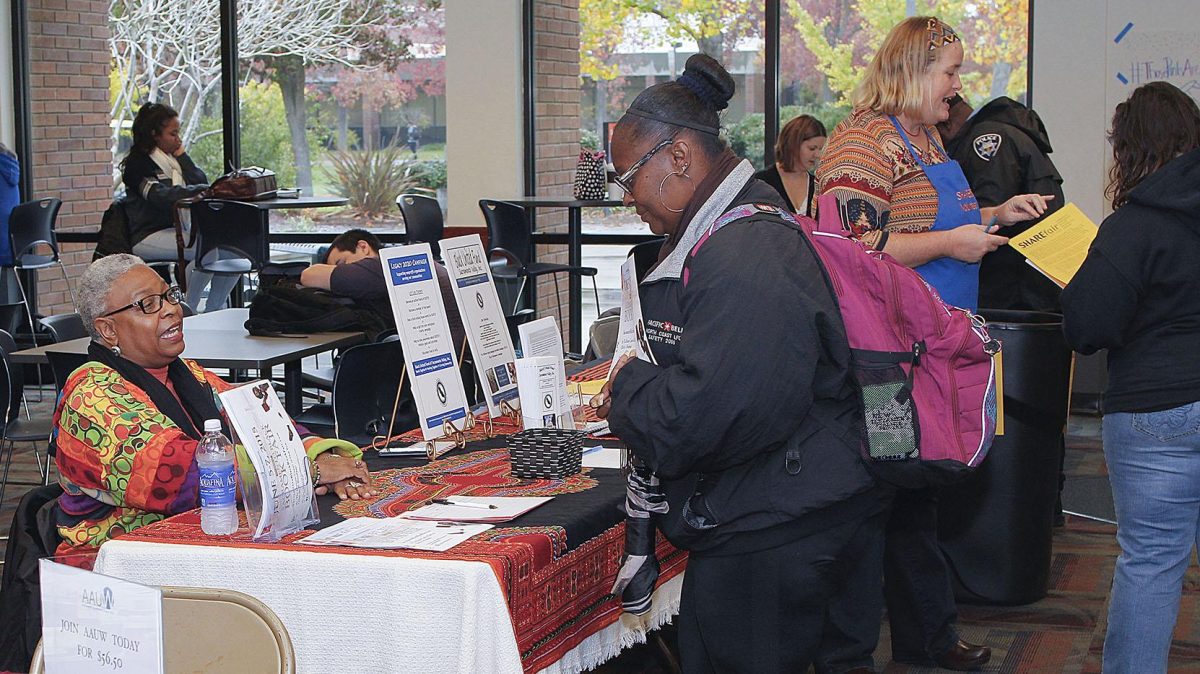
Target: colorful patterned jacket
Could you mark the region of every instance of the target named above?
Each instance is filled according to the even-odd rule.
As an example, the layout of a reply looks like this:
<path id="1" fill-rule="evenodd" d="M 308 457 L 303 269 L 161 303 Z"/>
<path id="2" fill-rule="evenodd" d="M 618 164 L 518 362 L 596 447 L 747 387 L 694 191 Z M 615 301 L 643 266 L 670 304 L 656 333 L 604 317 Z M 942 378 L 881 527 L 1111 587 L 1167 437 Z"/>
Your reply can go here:
<path id="1" fill-rule="evenodd" d="M 52 441 L 57 447 L 56 463 L 65 493 L 59 498 L 59 533 L 63 540 L 57 551 L 60 561 L 89 567 L 100 544 L 137 528 L 199 506 L 198 471 L 194 458 L 198 444 L 157 408 L 147 392 L 124 379 L 118 372 L 93 360 L 74 372 L 67 380 L 55 412 Z M 216 394 L 234 388 L 193 361 L 184 361 L 194 376 Z M 298 427 L 310 457 L 336 447 L 347 451 L 347 443 L 321 439 Z"/>

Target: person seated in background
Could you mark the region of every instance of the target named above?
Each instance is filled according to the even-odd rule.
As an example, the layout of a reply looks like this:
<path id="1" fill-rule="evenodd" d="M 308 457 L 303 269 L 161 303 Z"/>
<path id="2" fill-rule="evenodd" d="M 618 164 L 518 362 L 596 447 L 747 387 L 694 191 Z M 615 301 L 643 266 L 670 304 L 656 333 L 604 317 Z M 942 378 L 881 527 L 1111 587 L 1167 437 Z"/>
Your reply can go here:
<path id="1" fill-rule="evenodd" d="M 383 244 L 375 235 L 363 229 L 351 229 L 338 236 L 332 241 L 323 263 L 311 265 L 301 273 L 300 281 L 303 286 L 327 290 L 336 295 L 352 299 L 357 306 L 377 314 L 390 326 L 395 326 L 386 280 L 379 252 Z M 434 265 L 454 344 L 461 347 L 465 338 L 465 332 L 448 273 L 443 265 L 435 261 Z"/>
<path id="2" fill-rule="evenodd" d="M 1013 237 L 1035 225 L 1066 204 L 1062 188 L 1062 178 L 1049 156 L 1052 150 L 1045 126 L 1035 111 L 1008 97 L 995 98 L 976 112 L 959 94 L 950 99 L 950 118 L 936 125 L 950 157 L 959 163 L 981 207 L 997 206 L 1018 194 L 1050 195 L 1044 215 L 1006 227 L 1005 236 Z M 1012 246 L 1002 246 L 981 259 L 979 271 L 979 308 L 1059 312 L 1059 287 L 1025 262 L 1024 257 Z"/>
<path id="3" fill-rule="evenodd" d="M 167 284 L 136 255 L 117 254 L 98 259 L 83 273 L 78 286 L 78 311 L 92 338 L 88 361 L 66 380 L 55 411 L 51 443 L 57 450 L 56 463 L 64 493 L 58 500 L 57 526 L 62 540 L 56 554 L 66 563 L 89 568 L 101 543 L 148 524 L 199 506 L 199 473 L 195 458 L 205 419 L 221 419 L 214 394 L 234 387 L 194 362 L 180 358 L 184 345 L 180 289 Z M 334 491 L 340 499 L 358 499 L 376 494 L 359 448 L 342 440 L 318 438 L 299 425 L 318 494 Z"/>
<path id="4" fill-rule="evenodd" d="M 756 178 L 768 184 L 778 192 L 792 212 L 815 218 L 816 183 L 815 170 L 826 141 L 827 131 L 820 121 L 809 115 L 801 115 L 789 121 L 780 132 L 775 145 L 775 164 L 755 174 Z"/>
<path id="5" fill-rule="evenodd" d="M 140 108 L 132 124 L 133 144 L 120 166 L 126 193 L 125 207 L 130 245 L 134 254 L 148 261 L 177 261 L 178 253 L 173 212 L 176 202 L 199 194 L 208 188 L 208 178 L 186 153 L 181 137 L 178 113 L 168 105 L 149 103 Z M 239 279 L 235 274 L 215 277 L 210 273 L 196 271 L 193 266 L 188 272 L 187 304 L 200 312 L 199 303 L 205 289 L 210 288 L 204 311 L 220 309 Z M 184 248 L 184 259 L 194 263 L 194 247 Z M 190 231 L 188 221 L 184 220 L 184 243 L 188 242 Z M 206 258 L 220 259 L 224 254 L 212 251 Z M 181 218 L 188 218 L 187 213 L 181 213 Z"/>

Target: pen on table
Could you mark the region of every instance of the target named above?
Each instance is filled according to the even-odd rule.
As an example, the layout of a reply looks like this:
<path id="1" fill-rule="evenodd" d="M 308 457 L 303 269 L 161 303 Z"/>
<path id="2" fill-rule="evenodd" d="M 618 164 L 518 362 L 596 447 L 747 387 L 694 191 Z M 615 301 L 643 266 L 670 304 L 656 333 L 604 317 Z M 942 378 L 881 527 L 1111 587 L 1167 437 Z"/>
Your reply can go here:
<path id="1" fill-rule="evenodd" d="M 432 503 L 437 504 L 472 508 L 483 509 L 498 509 L 498 506 L 491 504 L 452 501 L 448 499 L 440 498 L 438 499 L 433 499 Z"/>

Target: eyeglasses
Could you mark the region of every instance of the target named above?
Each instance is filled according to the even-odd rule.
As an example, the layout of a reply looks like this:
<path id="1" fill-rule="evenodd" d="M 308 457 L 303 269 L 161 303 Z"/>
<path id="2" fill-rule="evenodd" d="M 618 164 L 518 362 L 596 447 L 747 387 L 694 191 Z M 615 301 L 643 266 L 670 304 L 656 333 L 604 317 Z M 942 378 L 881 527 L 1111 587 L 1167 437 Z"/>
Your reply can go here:
<path id="1" fill-rule="evenodd" d="M 108 317 L 135 307 L 139 308 L 144 314 L 153 314 L 160 311 L 164 301 L 172 305 L 179 305 L 183 299 L 183 293 L 178 286 L 172 286 L 162 293 L 146 296 L 127 305 L 104 314 L 100 317 Z"/>
<path id="2" fill-rule="evenodd" d="M 627 193 L 632 193 L 632 180 L 637 171 L 643 166 L 657 153 L 674 142 L 674 136 L 659 143 L 644 155 L 628 169 L 619 176 L 614 177 L 613 181 L 623 190 Z"/>

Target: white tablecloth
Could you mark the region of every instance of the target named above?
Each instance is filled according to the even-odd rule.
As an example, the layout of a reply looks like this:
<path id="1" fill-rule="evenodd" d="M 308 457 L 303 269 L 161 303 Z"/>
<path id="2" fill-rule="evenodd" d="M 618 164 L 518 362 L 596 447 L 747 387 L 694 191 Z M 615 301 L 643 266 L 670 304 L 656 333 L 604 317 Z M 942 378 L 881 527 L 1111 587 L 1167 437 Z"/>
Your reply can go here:
<path id="1" fill-rule="evenodd" d="M 102 545 L 95 567 L 96 572 L 150 585 L 175 585 L 237 590 L 258 598 L 273 610 L 287 628 L 295 648 L 298 672 L 515 673 L 523 671 L 509 613 L 500 585 L 490 566 L 485 563 L 266 549 L 166 544 L 116 539 Z M 582 671 L 615 656 L 623 648 L 645 640 L 645 631 L 667 622 L 678 610 L 682 573 L 661 586 L 655 594 L 652 611 L 641 620 L 624 614 L 621 620 L 592 635 L 543 672 L 561 673 Z"/>

